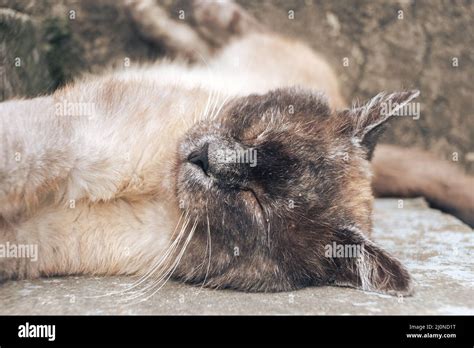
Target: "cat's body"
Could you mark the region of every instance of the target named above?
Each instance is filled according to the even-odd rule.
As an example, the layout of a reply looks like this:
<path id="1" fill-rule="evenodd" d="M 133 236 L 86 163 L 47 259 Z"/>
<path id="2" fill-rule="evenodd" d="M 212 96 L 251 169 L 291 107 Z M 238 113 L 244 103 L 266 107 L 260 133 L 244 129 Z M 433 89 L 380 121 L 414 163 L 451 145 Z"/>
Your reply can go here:
<path id="1" fill-rule="evenodd" d="M 375 116 L 378 103 L 391 99 L 407 104 L 417 93 L 395 94 L 379 97 L 360 109 L 346 110 L 348 119 L 329 115 L 346 105 L 339 93 L 336 77 L 326 62 L 304 45 L 269 33 L 253 33 L 234 40 L 215 55 L 194 66 L 167 61 L 144 67 L 129 67 L 97 77 L 89 77 L 56 91 L 53 95 L 27 100 L 14 100 L 0 104 L 0 154 L 0 244 L 37 244 L 40 248 L 38 262 L 20 258 L 0 260 L 0 276 L 6 279 L 69 274 L 143 274 L 152 270 L 192 282 L 248 290 L 285 290 L 313 284 L 334 283 L 381 291 L 411 293 L 409 275 L 400 264 L 365 238 L 371 231 L 371 172 L 366 152 L 371 156 L 374 141 L 370 132 L 389 117 Z M 272 168 L 263 172 L 232 168 L 235 178 L 228 181 L 227 173 L 212 156 L 212 143 L 232 147 L 223 136 L 237 131 L 266 133 L 259 125 L 234 124 L 230 117 L 244 113 L 264 114 L 277 131 L 273 137 L 282 143 L 269 150 L 268 139 L 252 146 L 260 157 L 257 168 Z M 333 241 L 344 244 L 363 244 L 367 248 L 361 261 L 324 259 L 320 248 Z M 318 169 L 301 164 L 287 173 L 292 164 L 291 154 L 317 152 L 316 141 L 320 144 L 325 159 L 335 161 L 324 166 L 337 184 L 327 183 Z M 392 193 L 386 172 L 374 186 L 379 194 L 429 195 L 403 184 Z M 313 228 L 317 233 L 294 242 L 275 230 L 283 226 L 285 220 L 285 229 L 304 231 Z M 300 179 L 315 171 L 319 179 L 310 185 L 322 188 L 299 202 L 297 198 L 310 191 Z M 266 189 L 261 179 L 281 172 L 295 188 L 289 188 L 275 181 Z M 286 200 L 297 203 L 293 222 L 290 211 L 271 207 Z M 291 146 L 301 145 L 289 152 L 286 169 L 282 168 L 285 140 Z M 297 124 L 281 123 L 273 118 L 286 118 L 293 107 Z M 206 150 L 205 159 L 190 160 L 192 154 L 201 148 L 204 141 Z M 324 130 L 315 140 L 308 137 L 319 123 Z M 308 94 L 309 90 L 325 92 L 329 105 L 317 94 Z M 262 229 L 263 236 L 247 237 L 252 229 Z M 318 193 L 330 203 L 318 207 Z M 229 183 L 221 191 L 212 191 L 223 182 Z M 322 114 L 305 121 L 308 113 Z M 351 142 L 342 135 L 353 131 Z M 225 222 L 229 210 L 236 215 Z M 232 199 L 242 195 L 244 204 Z M 308 256 L 303 248 L 315 249 Z M 234 236 L 238 229 L 246 237 Z M 220 125 L 210 125 L 223 117 Z M 471 179 L 459 174 L 467 184 Z M 226 196 L 230 186 L 234 196 Z M 320 223 L 317 216 L 314 212 L 321 212 Z M 308 89 L 287 89 L 293 86 Z M 73 107 L 82 106 L 79 113 Z"/>

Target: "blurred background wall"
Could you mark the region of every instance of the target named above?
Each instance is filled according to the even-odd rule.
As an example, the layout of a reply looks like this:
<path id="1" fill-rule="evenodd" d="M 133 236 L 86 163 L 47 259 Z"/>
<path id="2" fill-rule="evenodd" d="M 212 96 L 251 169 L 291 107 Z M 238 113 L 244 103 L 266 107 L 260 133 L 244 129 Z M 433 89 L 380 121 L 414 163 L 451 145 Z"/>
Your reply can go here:
<path id="1" fill-rule="evenodd" d="M 277 32 L 303 40 L 326 57 L 340 77 L 342 92 L 349 102 L 354 99 L 364 100 L 383 90 L 417 88 L 421 90 L 421 112 L 418 120 L 408 117 L 397 118 L 384 136 L 383 141 L 410 146 L 415 145 L 429 150 L 447 159 L 456 161 L 468 171 L 474 174 L 474 25 L 474 1 L 402 0 L 397 1 L 291 0 L 252 1 L 240 0 L 239 3 L 263 23 Z M 55 1 L 27 0 L 0 0 L 0 101 L 17 96 L 34 96 L 47 93 L 84 72 L 100 73 L 106 67 L 121 64 L 127 57 L 133 64 L 161 57 L 166 53 L 162 47 L 143 41 L 126 15 L 121 0 L 59 0 Z M 159 1 L 176 20 L 180 10 L 188 11 L 189 3 L 183 0 L 173 1 Z"/>

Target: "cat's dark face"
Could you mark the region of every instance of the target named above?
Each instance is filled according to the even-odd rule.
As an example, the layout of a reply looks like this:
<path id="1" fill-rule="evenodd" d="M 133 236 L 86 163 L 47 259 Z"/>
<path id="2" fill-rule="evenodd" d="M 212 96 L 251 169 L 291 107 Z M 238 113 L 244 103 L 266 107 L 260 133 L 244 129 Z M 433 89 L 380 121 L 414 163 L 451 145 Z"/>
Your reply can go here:
<path id="1" fill-rule="evenodd" d="M 176 188 L 180 205 L 191 225 L 196 221 L 197 227 L 175 273 L 175 277 L 196 283 L 205 281 L 207 286 L 254 291 L 283 291 L 310 285 L 332 284 L 347 285 L 378 291 L 410 293 L 410 279 L 408 273 L 399 262 L 364 237 L 371 232 L 372 196 L 370 186 L 370 165 L 369 161 L 379 127 L 390 115 L 381 115 L 381 104 L 389 99 L 393 102 L 409 102 L 416 93 L 399 93 L 385 97 L 379 96 L 367 105 L 357 109 L 333 112 L 320 95 L 297 89 L 275 90 L 265 95 L 253 95 L 228 102 L 216 119 L 197 123 L 181 142 L 178 152 L 178 172 Z"/>

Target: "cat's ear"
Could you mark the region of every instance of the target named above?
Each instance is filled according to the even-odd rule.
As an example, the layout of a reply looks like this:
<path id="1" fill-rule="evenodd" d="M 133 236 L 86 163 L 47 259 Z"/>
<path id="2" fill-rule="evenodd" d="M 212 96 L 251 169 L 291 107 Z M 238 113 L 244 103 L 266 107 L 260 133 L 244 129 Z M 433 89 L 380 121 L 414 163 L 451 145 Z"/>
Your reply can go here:
<path id="1" fill-rule="evenodd" d="M 335 285 L 348 286 L 359 288 L 363 290 L 386 293 L 392 295 L 399 295 L 408 296 L 413 293 L 412 281 L 409 273 L 403 265 L 397 259 L 365 237 L 361 232 L 355 229 L 344 229 L 337 232 L 333 242 L 325 247 L 325 257 L 330 258 L 330 263 L 334 268 L 331 270 L 332 274 L 332 280 Z"/>
<path id="2" fill-rule="evenodd" d="M 371 159 L 377 140 L 383 131 L 383 125 L 391 116 L 399 114 L 400 110 L 408 104 L 420 94 L 419 90 L 410 90 L 412 91 L 397 92 L 389 94 L 387 93 L 381 93 L 374 97 L 363 105 L 344 110 L 339 114 L 344 120 L 346 130 L 350 132 L 350 136 L 357 142 L 367 149 L 368 159 Z"/>

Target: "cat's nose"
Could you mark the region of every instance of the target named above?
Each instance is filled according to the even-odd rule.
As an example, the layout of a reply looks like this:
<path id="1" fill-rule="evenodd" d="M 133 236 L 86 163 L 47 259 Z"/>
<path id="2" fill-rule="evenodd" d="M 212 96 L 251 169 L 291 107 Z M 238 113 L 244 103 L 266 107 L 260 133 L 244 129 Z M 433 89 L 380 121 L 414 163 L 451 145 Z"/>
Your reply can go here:
<path id="1" fill-rule="evenodd" d="M 207 173 L 209 166 L 208 152 L 209 144 L 207 143 L 200 148 L 191 152 L 188 157 L 187 160 L 191 163 L 199 167 L 207 174 Z"/>

